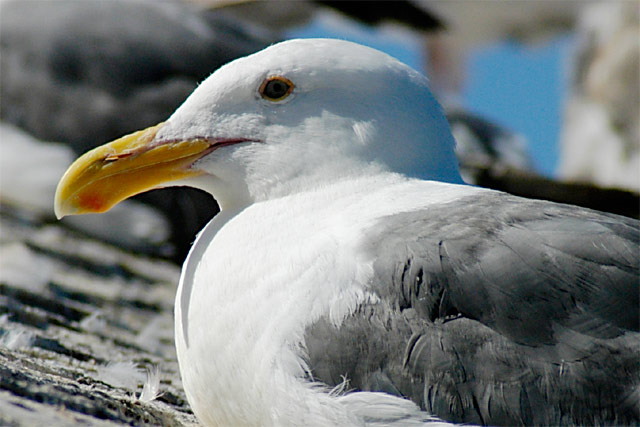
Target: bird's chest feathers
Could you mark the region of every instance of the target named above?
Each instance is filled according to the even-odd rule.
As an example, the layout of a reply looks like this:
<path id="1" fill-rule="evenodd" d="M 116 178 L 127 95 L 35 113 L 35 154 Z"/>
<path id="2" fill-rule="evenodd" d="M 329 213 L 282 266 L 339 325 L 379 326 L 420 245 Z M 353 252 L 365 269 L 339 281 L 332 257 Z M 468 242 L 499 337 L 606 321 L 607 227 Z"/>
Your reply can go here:
<path id="1" fill-rule="evenodd" d="M 372 297 L 366 289 L 371 273 L 366 264 L 358 261 L 351 246 L 345 243 L 340 223 L 319 211 L 305 209 L 306 215 L 301 215 L 298 206 L 289 204 L 280 206 L 253 205 L 218 227 L 213 223 L 205 229 L 192 250 L 192 254 L 184 269 L 177 298 L 176 313 L 176 342 L 185 389 L 189 395 L 206 395 L 208 404 L 223 405 L 218 407 L 194 407 L 196 413 L 213 423 L 224 424 L 254 413 L 260 414 L 274 407 L 285 409 L 293 403 L 288 394 L 293 387 L 303 387 L 299 381 L 310 372 L 304 361 L 303 338 L 305 329 L 322 316 L 327 316 L 338 324 L 363 301 Z M 242 416 L 233 410 L 234 402 L 245 402 Z M 253 402 L 254 408 L 247 408 L 246 401 Z M 206 243 L 205 251 L 200 247 Z"/>
<path id="2" fill-rule="evenodd" d="M 264 203 L 251 206 L 227 222 L 210 240 L 195 270 L 188 308 L 190 342 L 205 342 L 209 349 L 217 348 L 229 350 L 236 345 L 235 351 L 245 353 L 255 351 L 262 355 L 279 352 L 284 347 L 297 347 L 304 332 L 304 328 L 322 316 L 328 316 L 337 324 L 366 298 L 372 298 L 365 290 L 371 274 L 370 267 L 359 261 L 350 242 L 355 240 L 344 227 L 339 216 L 333 216 L 319 205 L 312 209 L 303 202 Z"/>
<path id="3" fill-rule="evenodd" d="M 212 339 L 227 344 L 242 339 L 255 350 L 258 346 L 255 341 L 262 339 L 274 346 L 297 345 L 306 327 L 322 316 L 326 316 L 337 325 L 362 302 L 376 298 L 368 289 L 373 277 L 373 260 L 361 258 L 366 256 L 359 246 L 364 236 L 377 219 L 393 212 L 411 210 L 419 206 L 412 195 L 417 184 L 403 181 L 388 186 L 388 177 L 357 180 L 315 191 L 254 204 L 234 215 L 215 219 L 204 231 L 194 246 L 190 259 L 187 263 L 181 286 L 183 317 L 189 320 L 189 337 L 195 333 L 208 345 L 213 345 Z M 440 188 L 435 186 L 431 192 L 435 199 Z"/>
<path id="4" fill-rule="evenodd" d="M 367 259 L 360 247 L 363 237 L 377 219 L 395 211 L 413 209 L 415 204 L 410 185 L 401 182 L 394 188 L 374 182 L 359 181 L 298 196 L 257 203 L 239 212 L 222 212 L 203 230 L 195 244 L 184 267 L 176 302 L 176 345 L 184 385 L 191 402 L 202 402 L 193 407 L 199 417 L 220 424 L 231 424 L 238 419 L 251 419 L 251 414 L 271 414 L 272 407 L 282 411 L 304 408 L 306 396 L 315 393 L 303 384 L 309 371 L 305 363 L 303 338 L 305 329 L 324 316 L 337 326 L 362 303 L 376 301 L 377 297 L 370 289 L 373 278 L 373 260 Z M 388 188 L 383 194 L 377 188 Z M 208 396 L 199 401 L 196 396 Z"/>

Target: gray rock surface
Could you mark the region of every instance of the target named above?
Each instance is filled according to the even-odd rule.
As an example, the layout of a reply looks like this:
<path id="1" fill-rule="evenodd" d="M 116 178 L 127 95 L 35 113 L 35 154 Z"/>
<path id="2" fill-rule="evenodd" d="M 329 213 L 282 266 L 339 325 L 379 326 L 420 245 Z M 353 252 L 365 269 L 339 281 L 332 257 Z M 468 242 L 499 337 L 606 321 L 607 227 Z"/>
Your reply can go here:
<path id="1" fill-rule="evenodd" d="M 133 254 L 83 236 L 55 222 L 49 223 L 34 219 L 5 203 L 0 206 L 0 425 L 20 426 L 105 425 L 188 425 L 196 423 L 182 390 L 173 341 L 173 301 L 180 268 L 170 263 Z"/>

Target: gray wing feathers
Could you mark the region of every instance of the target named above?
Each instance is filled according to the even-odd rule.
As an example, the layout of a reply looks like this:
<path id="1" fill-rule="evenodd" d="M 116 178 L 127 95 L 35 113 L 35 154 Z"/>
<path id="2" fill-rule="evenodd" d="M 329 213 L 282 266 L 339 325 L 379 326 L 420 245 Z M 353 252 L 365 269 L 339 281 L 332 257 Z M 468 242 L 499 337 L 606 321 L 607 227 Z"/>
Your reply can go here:
<path id="1" fill-rule="evenodd" d="M 521 199 L 498 193 L 473 197 L 416 212 L 395 215 L 380 221 L 367 237 L 364 249 L 375 257 L 374 267 L 378 281 L 373 285 L 382 302 L 361 307 L 339 329 L 322 320 L 307 331 L 306 341 L 311 365 L 316 378 L 337 385 L 345 375 L 354 389 L 387 392 L 408 397 L 425 409 L 449 421 L 502 425 L 523 424 L 550 424 L 637 423 L 640 419 L 637 397 L 640 380 L 639 287 L 640 229 L 637 221 L 564 205 Z"/>

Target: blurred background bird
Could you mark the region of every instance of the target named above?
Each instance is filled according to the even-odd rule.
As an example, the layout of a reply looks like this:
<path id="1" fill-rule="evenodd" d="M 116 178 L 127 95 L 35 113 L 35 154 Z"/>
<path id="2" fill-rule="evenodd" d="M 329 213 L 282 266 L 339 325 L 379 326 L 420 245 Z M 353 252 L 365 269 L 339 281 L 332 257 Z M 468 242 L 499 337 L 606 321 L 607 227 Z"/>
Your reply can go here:
<path id="1" fill-rule="evenodd" d="M 166 119 L 203 79 L 224 63 L 290 37 L 338 37 L 367 44 L 385 51 L 425 73 L 448 114 L 466 181 L 527 196 L 584 205 L 637 217 L 640 184 L 639 87 L 640 28 L 638 2 L 503 2 L 381 1 L 377 2 L 293 1 L 268 2 L 220 0 L 164 1 L 124 0 L 98 1 L 26 1 L 2 0 L 0 6 L 0 200 L 2 208 L 35 220 L 53 219 L 53 187 L 74 156 L 108 140 Z M 67 225 L 134 250 L 182 261 L 196 234 L 209 219 L 216 206 L 210 196 L 193 189 L 168 189 L 143 195 L 102 217 L 66 217 Z"/>

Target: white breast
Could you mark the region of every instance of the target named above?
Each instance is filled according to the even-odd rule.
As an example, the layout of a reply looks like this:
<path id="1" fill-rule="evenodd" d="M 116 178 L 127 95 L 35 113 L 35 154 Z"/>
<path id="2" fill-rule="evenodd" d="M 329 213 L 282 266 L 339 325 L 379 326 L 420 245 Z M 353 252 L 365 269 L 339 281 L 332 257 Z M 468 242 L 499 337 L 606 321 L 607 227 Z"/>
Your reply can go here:
<path id="1" fill-rule="evenodd" d="M 366 291 L 372 277 L 371 260 L 362 259 L 357 250 L 359 235 L 378 218 L 395 212 L 416 209 L 429 202 L 421 202 L 412 196 L 418 186 L 425 185 L 395 177 L 382 180 L 361 180 L 252 205 L 239 212 L 224 212 L 214 219 L 200 235 L 185 265 L 176 301 L 176 342 L 185 391 L 198 418 L 213 425 L 236 424 L 267 425 L 289 419 L 288 424 L 302 424 L 319 419 L 319 413 L 326 412 L 338 423 L 357 421 L 325 393 L 311 387 L 304 379 L 307 369 L 303 361 L 302 339 L 305 328 L 322 316 L 328 316 L 337 324 L 365 299 L 376 299 Z M 435 184 L 433 201 L 447 196 L 439 190 L 443 184 Z"/>

